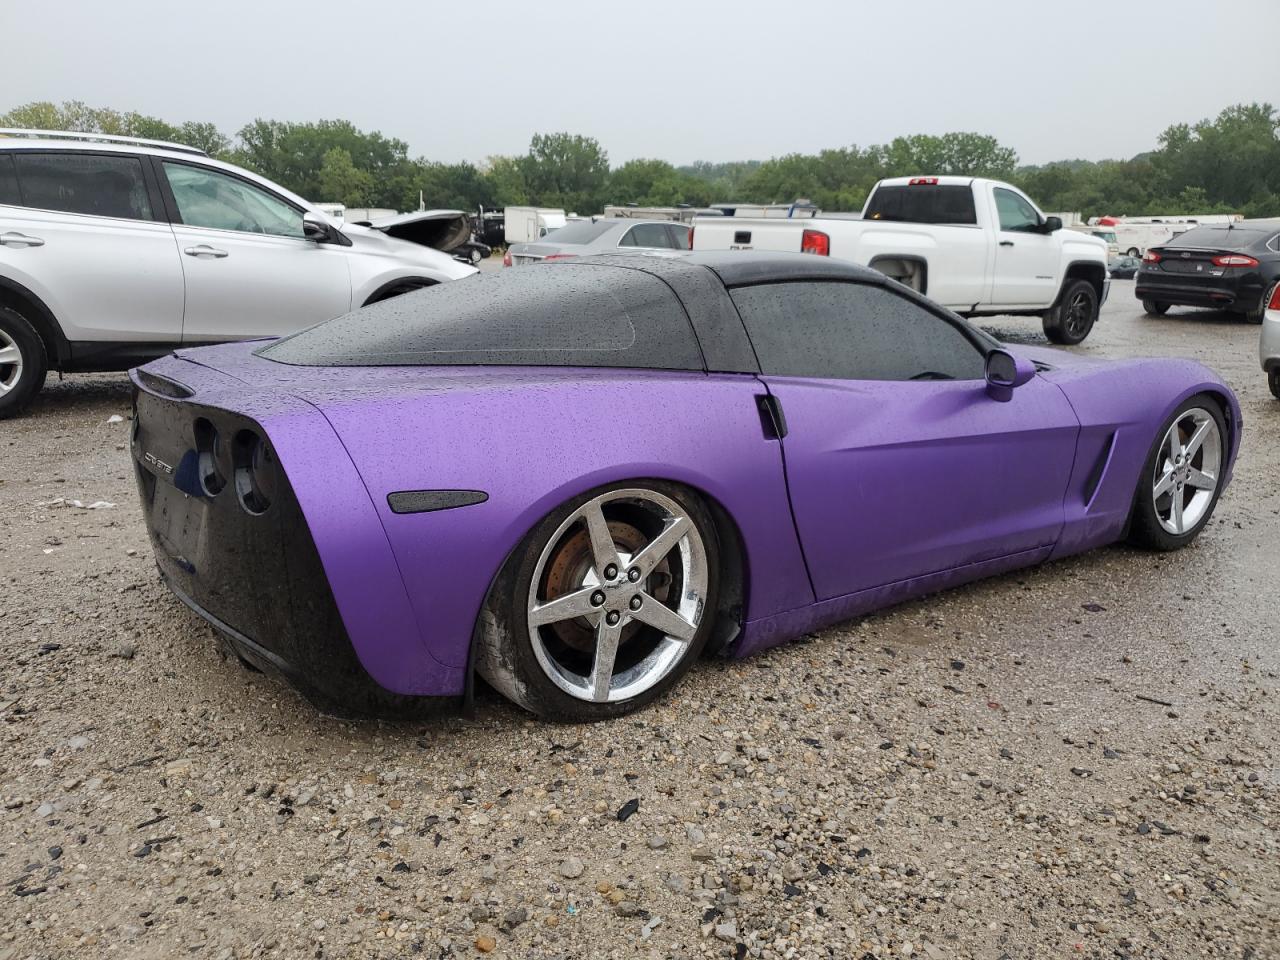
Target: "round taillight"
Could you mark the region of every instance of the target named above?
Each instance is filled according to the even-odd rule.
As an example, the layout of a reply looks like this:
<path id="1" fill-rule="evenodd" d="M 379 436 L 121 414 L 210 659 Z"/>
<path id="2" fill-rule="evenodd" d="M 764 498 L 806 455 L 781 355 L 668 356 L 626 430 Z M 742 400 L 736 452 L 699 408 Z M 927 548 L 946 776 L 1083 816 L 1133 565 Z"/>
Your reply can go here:
<path id="1" fill-rule="evenodd" d="M 225 487 L 228 475 L 225 445 L 218 431 L 211 422 L 204 418 L 198 418 L 194 424 L 194 433 L 199 483 L 204 493 L 211 497 L 216 496 Z"/>
<path id="2" fill-rule="evenodd" d="M 272 450 L 260 436 L 251 430 L 241 430 L 236 436 L 234 443 L 235 485 L 238 498 L 246 511 L 256 515 L 264 513 L 268 510 L 275 496 L 277 479 L 277 465 Z"/>

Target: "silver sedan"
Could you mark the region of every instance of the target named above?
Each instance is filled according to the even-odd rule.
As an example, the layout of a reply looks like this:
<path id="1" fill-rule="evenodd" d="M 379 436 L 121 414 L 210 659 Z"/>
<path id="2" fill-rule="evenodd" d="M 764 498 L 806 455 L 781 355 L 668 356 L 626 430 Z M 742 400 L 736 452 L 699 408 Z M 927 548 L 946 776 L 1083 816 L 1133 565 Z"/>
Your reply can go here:
<path id="1" fill-rule="evenodd" d="M 664 221 L 640 221 L 624 218 L 606 218 L 594 221 L 576 221 L 555 230 L 536 242 L 511 245 L 504 257 L 504 266 L 521 266 L 543 261 L 611 252 L 617 250 L 690 250 L 690 227 L 679 223 Z"/>

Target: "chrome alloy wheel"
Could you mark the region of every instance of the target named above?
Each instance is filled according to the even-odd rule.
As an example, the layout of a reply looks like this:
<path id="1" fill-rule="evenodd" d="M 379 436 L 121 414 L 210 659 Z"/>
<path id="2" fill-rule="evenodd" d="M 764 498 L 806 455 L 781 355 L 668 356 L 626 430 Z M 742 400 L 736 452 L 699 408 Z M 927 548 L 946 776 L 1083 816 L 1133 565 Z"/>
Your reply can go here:
<path id="1" fill-rule="evenodd" d="M 590 702 L 612 702 L 630 699 L 652 688 L 672 672 L 695 636 L 703 616 L 709 581 L 707 552 L 695 522 L 677 502 L 651 489 L 618 489 L 593 498 L 568 517 L 551 536 L 536 563 L 528 598 L 528 632 L 537 661 L 549 679 L 570 696 Z"/>
<path id="2" fill-rule="evenodd" d="M 0 328 L 0 395 L 4 395 L 17 386 L 21 378 L 23 370 L 23 357 L 17 344 L 4 330 Z"/>
<path id="3" fill-rule="evenodd" d="M 1170 427 L 1162 441 L 1156 460 L 1152 492 L 1157 520 L 1166 532 L 1176 535 L 1186 534 L 1198 524 L 1211 506 L 1220 481 L 1222 460 L 1222 440 L 1216 420 L 1206 409 L 1195 407 L 1185 410 Z"/>

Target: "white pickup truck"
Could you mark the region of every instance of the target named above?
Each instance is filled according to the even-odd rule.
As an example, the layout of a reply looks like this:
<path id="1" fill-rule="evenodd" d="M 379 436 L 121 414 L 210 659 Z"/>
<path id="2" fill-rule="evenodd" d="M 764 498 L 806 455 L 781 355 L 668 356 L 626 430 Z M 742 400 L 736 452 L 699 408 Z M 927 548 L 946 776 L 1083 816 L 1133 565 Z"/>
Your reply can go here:
<path id="1" fill-rule="evenodd" d="M 735 217 L 695 217 L 692 246 L 694 250 L 781 250 L 829 256 L 872 267 L 965 316 L 1000 315 L 1041 315 L 1046 336 L 1055 343 L 1078 344 L 1088 335 L 1109 292 L 1106 243 L 1098 238 L 1063 228 L 1059 217 L 1046 217 L 1024 193 L 1003 182 L 956 176 L 891 178 L 875 184 L 861 214 L 823 214 L 811 219 L 758 219 Z"/>

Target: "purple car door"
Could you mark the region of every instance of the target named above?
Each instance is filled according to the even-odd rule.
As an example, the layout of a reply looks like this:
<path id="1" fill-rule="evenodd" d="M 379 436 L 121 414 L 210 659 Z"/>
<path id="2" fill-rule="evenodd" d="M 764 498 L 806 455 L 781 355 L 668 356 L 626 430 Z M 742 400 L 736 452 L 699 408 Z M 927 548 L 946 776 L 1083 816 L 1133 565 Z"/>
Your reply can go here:
<path id="1" fill-rule="evenodd" d="M 759 357 L 764 382 L 782 414 L 785 465 L 794 516 L 817 596 L 826 599 L 968 564 L 1054 545 L 1064 523 L 1064 496 L 1073 463 L 1078 421 L 1061 390 L 1038 376 L 1017 389 L 1008 403 L 995 400 L 985 390 L 983 345 L 976 333 L 888 288 L 873 284 L 806 281 L 735 288 L 732 294 Z"/>

